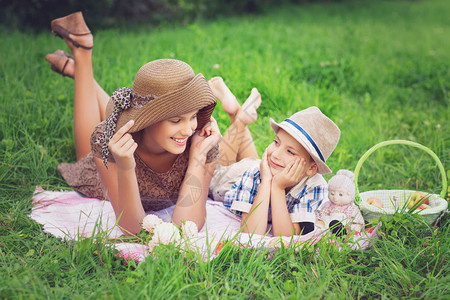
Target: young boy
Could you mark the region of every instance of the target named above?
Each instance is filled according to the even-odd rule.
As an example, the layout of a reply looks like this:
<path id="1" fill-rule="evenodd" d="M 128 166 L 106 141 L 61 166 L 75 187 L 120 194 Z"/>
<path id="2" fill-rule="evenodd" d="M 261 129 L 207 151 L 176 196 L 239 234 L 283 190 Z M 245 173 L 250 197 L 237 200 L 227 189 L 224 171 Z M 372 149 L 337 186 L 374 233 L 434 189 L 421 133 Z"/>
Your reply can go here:
<path id="1" fill-rule="evenodd" d="M 271 119 L 270 124 L 276 135 L 274 141 L 266 148 L 261 160 L 253 159 L 245 159 L 227 167 L 235 170 L 230 173 L 236 172 L 240 165 L 250 166 L 225 194 L 223 198 L 224 205 L 238 215 L 242 216 L 241 224 L 243 232 L 253 233 L 262 235 L 266 233 L 268 222 L 272 222 L 274 236 L 289 236 L 293 234 L 305 234 L 314 230 L 315 212 L 327 196 L 327 183 L 321 174 L 332 173 L 325 161 L 331 154 L 339 141 L 340 131 L 336 124 L 322 113 L 317 107 L 311 107 L 296 113 L 279 124 Z M 223 179 L 213 178 L 212 182 L 221 185 L 220 181 L 226 180 L 225 172 L 216 172 L 215 177 L 219 176 Z"/>

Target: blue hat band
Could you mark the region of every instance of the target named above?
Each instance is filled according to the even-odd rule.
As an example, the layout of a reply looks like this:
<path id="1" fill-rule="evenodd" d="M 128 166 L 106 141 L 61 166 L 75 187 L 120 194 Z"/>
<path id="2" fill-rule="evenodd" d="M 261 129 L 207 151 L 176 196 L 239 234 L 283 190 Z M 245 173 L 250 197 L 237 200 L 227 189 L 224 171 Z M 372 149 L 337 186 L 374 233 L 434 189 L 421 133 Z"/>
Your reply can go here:
<path id="1" fill-rule="evenodd" d="M 325 160 L 321 152 L 318 147 L 314 141 L 304 129 L 302 128 L 296 123 L 290 119 L 285 119 L 285 121 L 295 127 L 302 135 L 306 137 L 311 144 L 313 146 L 321 160 L 325 163 Z"/>

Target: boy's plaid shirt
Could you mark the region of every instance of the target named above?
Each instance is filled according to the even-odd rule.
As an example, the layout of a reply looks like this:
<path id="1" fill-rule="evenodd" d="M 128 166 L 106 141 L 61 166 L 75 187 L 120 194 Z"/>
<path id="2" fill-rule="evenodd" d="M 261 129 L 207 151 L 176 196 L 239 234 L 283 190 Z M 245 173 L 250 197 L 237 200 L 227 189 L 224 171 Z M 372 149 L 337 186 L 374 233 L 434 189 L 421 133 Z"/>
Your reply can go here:
<path id="1" fill-rule="evenodd" d="M 315 212 L 328 196 L 327 184 L 324 178 L 320 174 L 316 174 L 311 177 L 306 177 L 291 189 L 286 195 L 286 205 L 293 223 L 304 222 L 315 222 Z M 258 167 L 252 169 L 248 169 L 226 194 L 223 202 L 225 206 L 234 213 L 241 216 L 243 212 L 249 213 L 261 183 L 260 171 Z M 269 220 L 271 219 L 270 206 L 269 208 Z"/>

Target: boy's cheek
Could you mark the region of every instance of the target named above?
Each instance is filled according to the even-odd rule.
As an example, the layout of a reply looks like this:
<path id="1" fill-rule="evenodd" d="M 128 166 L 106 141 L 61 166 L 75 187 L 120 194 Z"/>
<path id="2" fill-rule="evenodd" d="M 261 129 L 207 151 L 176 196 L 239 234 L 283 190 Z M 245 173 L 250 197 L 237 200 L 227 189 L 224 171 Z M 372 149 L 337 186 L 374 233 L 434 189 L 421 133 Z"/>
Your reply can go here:
<path id="1" fill-rule="evenodd" d="M 273 150 L 271 146 L 269 145 L 266 149 L 265 151 L 267 151 L 267 159 L 269 163 L 270 166 L 270 161 L 272 156 Z"/>
<path id="2" fill-rule="evenodd" d="M 273 145 L 272 147 L 273 143 L 270 143 L 272 144 L 268 144 L 270 145 L 264 150 L 267 151 L 267 155 L 270 156 L 270 155 L 273 151 Z"/>

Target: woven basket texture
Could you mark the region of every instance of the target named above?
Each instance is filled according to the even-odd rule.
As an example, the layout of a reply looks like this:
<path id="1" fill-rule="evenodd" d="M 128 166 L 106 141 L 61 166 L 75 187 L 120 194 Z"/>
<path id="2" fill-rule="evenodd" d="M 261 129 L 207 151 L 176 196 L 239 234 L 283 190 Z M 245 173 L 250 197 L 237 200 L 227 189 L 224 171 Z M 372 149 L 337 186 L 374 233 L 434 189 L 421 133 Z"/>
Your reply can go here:
<path id="1" fill-rule="evenodd" d="M 404 206 L 406 211 L 408 210 L 406 203 L 410 196 L 410 195 L 416 191 L 410 190 L 374 190 L 370 191 L 362 192 L 359 195 L 361 199 L 359 206 L 364 218 L 366 222 L 370 222 L 374 219 L 378 218 L 382 215 L 392 216 L 397 211 L 401 211 Z M 428 194 L 429 198 L 428 199 L 430 208 L 421 210 L 417 210 L 419 215 L 422 215 L 424 219 L 428 224 L 432 225 L 443 211 L 447 209 L 448 205 L 447 201 L 436 194 Z M 381 200 L 383 204 L 383 208 L 379 208 L 375 206 L 371 205 L 366 202 L 371 196 Z"/>

